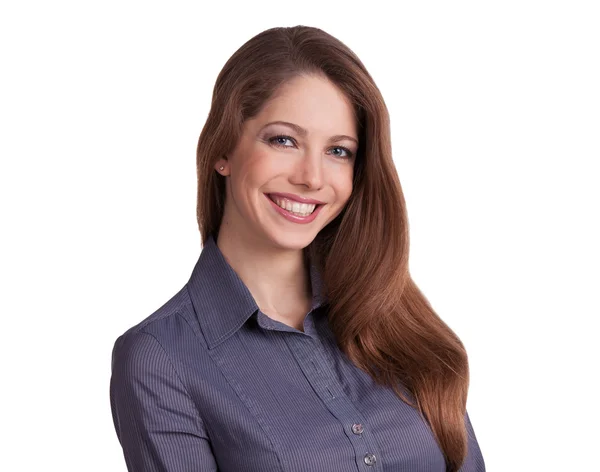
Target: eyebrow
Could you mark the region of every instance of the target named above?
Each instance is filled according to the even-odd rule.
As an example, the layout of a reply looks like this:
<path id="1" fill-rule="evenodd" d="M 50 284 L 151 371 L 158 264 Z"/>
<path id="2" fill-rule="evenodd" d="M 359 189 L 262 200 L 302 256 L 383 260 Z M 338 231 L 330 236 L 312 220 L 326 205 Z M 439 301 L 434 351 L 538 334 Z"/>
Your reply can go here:
<path id="1" fill-rule="evenodd" d="M 269 122 L 261 128 L 261 131 L 267 127 L 273 125 L 281 125 L 289 127 L 296 131 L 300 136 L 305 137 L 308 133 L 308 131 L 302 127 L 296 124 L 290 122 L 282 121 L 277 121 Z M 358 141 L 356 138 L 346 135 L 335 135 L 330 138 L 330 142 L 336 142 L 344 140 L 349 140 L 355 142 L 358 146 Z"/>

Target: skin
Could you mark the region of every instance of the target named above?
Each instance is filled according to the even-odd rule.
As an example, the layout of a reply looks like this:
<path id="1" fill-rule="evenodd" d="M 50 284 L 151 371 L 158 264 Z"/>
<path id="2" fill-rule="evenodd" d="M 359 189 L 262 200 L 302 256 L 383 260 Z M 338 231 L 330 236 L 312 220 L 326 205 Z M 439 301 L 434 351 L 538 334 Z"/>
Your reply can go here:
<path id="1" fill-rule="evenodd" d="M 286 82 L 255 117 L 245 122 L 242 135 L 232 152 L 216 163 L 215 170 L 226 177 L 226 196 L 224 213 L 217 241 L 217 245 L 228 262 L 247 286 L 262 312 L 271 318 L 303 331 L 303 322 L 311 304 L 311 292 L 309 272 L 303 261 L 302 249 L 310 244 L 319 232 L 342 211 L 351 194 L 354 164 L 358 145 L 358 132 L 351 103 L 333 83 L 321 76 L 301 76 Z M 276 211 L 264 194 L 273 192 L 285 192 L 326 202 L 313 222 L 306 224 L 299 224 L 287 220 Z M 304 136 L 286 125 L 266 125 L 274 121 L 286 121 L 300 126 L 308 132 Z M 332 142 L 331 136 L 346 135 L 355 140 L 345 139 Z M 292 137 L 268 140 L 281 134 Z"/>

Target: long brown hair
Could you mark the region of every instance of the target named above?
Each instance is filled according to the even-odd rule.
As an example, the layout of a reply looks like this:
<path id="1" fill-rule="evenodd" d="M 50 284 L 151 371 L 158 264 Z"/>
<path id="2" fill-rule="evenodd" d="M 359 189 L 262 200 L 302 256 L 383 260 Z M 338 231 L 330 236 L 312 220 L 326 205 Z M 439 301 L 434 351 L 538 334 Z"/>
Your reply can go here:
<path id="1" fill-rule="evenodd" d="M 460 339 L 434 311 L 409 274 L 409 233 L 405 200 L 392 156 L 389 115 L 381 93 L 360 59 L 342 42 L 320 29 L 306 26 L 270 28 L 251 38 L 232 55 L 219 74 L 214 87 L 210 112 L 200 135 L 197 151 L 197 169 L 198 185 L 197 217 L 203 244 L 212 233 L 217 235 L 223 214 L 225 194 L 225 178 L 213 170 L 216 162 L 233 149 L 241 134 L 244 121 L 254 116 L 285 81 L 301 74 L 320 74 L 335 83 L 352 102 L 359 127 L 359 148 L 355 162 L 353 192 L 344 210 L 322 230 L 305 250 L 305 256 L 320 269 L 327 299 L 329 324 L 339 347 L 354 364 L 369 374 L 379 384 L 391 387 L 401 399 L 418 410 L 429 424 L 445 456 L 448 471 L 458 471 L 467 453 L 467 437 L 465 417 L 469 377 L 467 354 Z"/>

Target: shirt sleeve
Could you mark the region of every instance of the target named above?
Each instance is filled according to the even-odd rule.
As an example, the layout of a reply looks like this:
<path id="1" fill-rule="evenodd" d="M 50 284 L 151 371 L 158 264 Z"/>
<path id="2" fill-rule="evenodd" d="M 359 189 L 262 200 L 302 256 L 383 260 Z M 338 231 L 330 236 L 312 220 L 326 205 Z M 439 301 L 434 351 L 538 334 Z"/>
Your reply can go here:
<path id="1" fill-rule="evenodd" d="M 469 417 L 468 412 L 466 412 L 465 417 L 468 440 L 468 448 L 467 455 L 464 462 L 459 471 L 460 472 L 485 472 L 485 464 L 474 430 Z"/>
<path id="2" fill-rule="evenodd" d="M 124 333 L 117 339 L 112 350 L 110 389 L 110 402 L 115 429 L 124 454 L 128 472 L 212 472 L 217 471 L 217 466 L 205 428 L 195 405 L 162 347 L 154 336 L 146 332 Z"/>

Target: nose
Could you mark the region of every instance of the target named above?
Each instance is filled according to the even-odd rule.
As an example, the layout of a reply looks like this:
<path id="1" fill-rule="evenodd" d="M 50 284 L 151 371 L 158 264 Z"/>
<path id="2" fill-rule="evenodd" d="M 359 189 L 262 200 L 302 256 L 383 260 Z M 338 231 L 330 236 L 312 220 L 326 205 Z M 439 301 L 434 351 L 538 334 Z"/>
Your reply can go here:
<path id="1" fill-rule="evenodd" d="M 303 185 L 311 189 L 320 189 L 323 185 L 323 167 L 322 169 L 323 160 L 320 152 L 314 151 L 313 152 L 307 151 L 299 160 L 290 178 L 290 182 L 296 185 Z"/>

